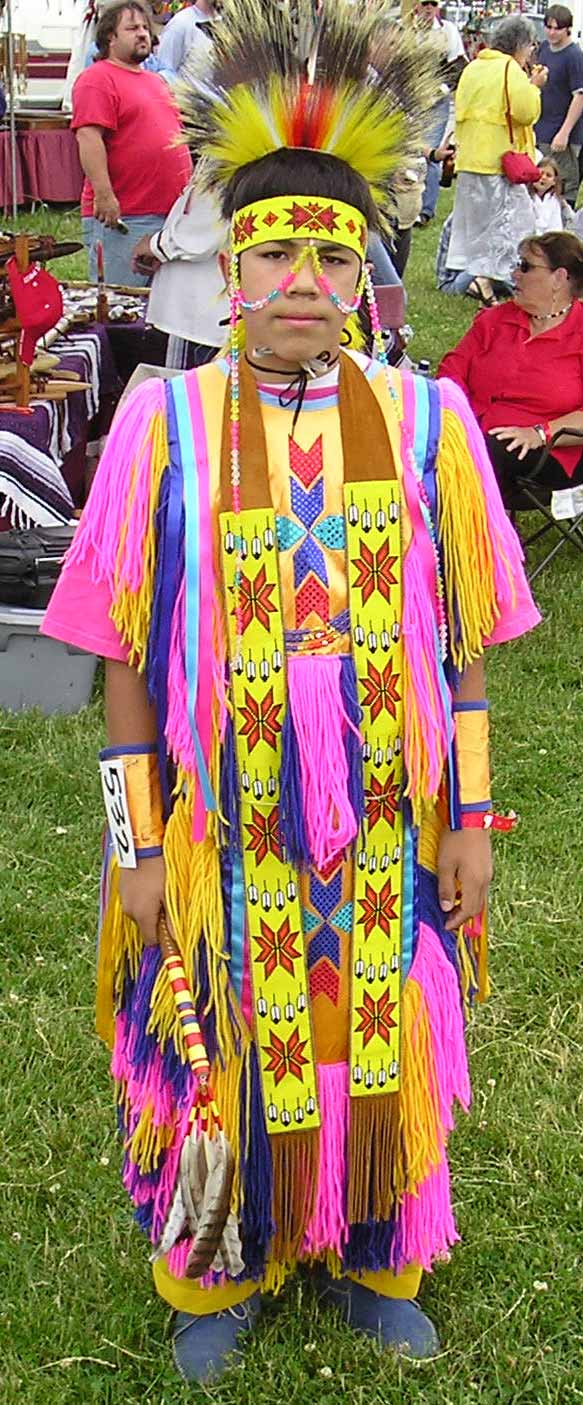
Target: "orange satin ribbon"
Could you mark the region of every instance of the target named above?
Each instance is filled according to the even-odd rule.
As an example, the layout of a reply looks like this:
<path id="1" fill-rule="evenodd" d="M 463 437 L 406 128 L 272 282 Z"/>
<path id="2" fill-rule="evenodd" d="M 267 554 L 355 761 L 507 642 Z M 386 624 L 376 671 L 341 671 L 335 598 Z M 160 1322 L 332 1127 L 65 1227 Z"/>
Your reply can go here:
<path id="1" fill-rule="evenodd" d="M 454 712 L 456 750 L 460 804 L 465 805 L 481 803 L 490 799 L 491 786 L 489 758 L 489 725 L 487 708 L 478 710 Z"/>
<path id="2" fill-rule="evenodd" d="M 148 849 L 162 845 L 165 830 L 163 815 L 161 790 L 158 769 L 158 757 L 154 754 L 131 754 L 122 754 L 126 786 L 127 800 L 136 850 Z"/>

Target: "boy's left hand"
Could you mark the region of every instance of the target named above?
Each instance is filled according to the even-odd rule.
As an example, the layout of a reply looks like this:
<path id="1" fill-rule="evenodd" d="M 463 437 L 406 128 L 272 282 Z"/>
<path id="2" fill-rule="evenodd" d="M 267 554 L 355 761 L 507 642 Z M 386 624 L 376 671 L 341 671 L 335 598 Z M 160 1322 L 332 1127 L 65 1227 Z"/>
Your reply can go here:
<path id="1" fill-rule="evenodd" d="M 444 914 L 448 914 L 445 924 L 447 930 L 454 930 L 483 910 L 493 873 L 493 866 L 490 834 L 486 831 L 472 829 L 451 831 L 446 827 L 441 836 L 438 858 L 438 886 L 440 906 Z"/>

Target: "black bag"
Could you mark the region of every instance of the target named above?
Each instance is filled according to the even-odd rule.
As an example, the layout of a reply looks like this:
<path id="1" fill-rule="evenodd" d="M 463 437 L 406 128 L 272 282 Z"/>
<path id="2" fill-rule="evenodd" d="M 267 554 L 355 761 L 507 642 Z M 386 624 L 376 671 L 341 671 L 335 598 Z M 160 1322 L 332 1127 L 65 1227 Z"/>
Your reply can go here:
<path id="1" fill-rule="evenodd" d="M 64 556 L 73 539 L 75 524 L 52 527 L 38 527 L 26 530 L 13 530 L 0 533 L 0 603 L 34 609 L 43 609 L 47 605 L 59 575 Z"/>

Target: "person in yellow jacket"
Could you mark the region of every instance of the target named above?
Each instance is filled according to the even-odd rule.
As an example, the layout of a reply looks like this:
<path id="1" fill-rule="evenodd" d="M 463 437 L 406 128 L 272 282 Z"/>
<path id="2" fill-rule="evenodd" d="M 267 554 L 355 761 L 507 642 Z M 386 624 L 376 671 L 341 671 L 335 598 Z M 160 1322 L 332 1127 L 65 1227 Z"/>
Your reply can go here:
<path id="1" fill-rule="evenodd" d="M 502 20 L 492 35 L 492 47 L 481 51 L 462 74 L 456 96 L 456 167 L 458 176 L 448 265 L 457 270 L 468 270 L 486 279 L 509 283 L 519 242 L 533 232 L 533 209 L 526 185 L 512 185 L 502 172 L 502 155 L 511 148 L 535 157 L 534 127 L 540 113 L 540 91 L 547 79 L 546 68 L 535 68 L 529 77 L 525 69 L 533 53 L 536 37 L 532 22 L 518 14 Z"/>

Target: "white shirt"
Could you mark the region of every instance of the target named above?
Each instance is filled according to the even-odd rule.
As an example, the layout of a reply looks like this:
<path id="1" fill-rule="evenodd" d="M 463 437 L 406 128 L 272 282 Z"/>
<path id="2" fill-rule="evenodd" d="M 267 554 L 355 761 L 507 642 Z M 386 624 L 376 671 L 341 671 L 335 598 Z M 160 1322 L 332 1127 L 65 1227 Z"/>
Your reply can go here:
<path id="1" fill-rule="evenodd" d="M 558 197 L 553 193 L 548 193 L 541 197 L 535 192 L 532 197 L 533 201 L 535 221 L 535 235 L 539 236 L 549 232 L 561 231 L 564 227 L 562 207 Z"/>
<path id="2" fill-rule="evenodd" d="M 182 68 L 192 50 L 209 50 L 212 42 L 204 29 L 198 31 L 198 26 L 208 21 L 210 16 L 202 14 L 195 6 L 191 6 L 175 14 L 164 28 L 158 50 L 158 57 L 162 68 L 179 76 Z"/>
<path id="3" fill-rule="evenodd" d="M 163 332 L 208 346 L 221 347 L 229 337 L 228 324 L 221 326 L 220 321 L 229 317 L 229 303 L 224 281 L 218 266 L 218 251 L 228 246 L 228 229 L 221 220 L 216 206 L 210 197 L 197 194 L 190 184 L 174 204 L 161 231 L 150 239 L 151 252 L 162 262 L 152 280 L 146 320 Z"/>
<path id="4" fill-rule="evenodd" d="M 436 16 L 433 21 L 432 29 L 439 31 L 443 34 L 446 42 L 445 51 L 445 56 L 447 63 L 453 62 L 460 57 L 465 57 L 465 51 L 463 41 L 460 33 L 457 27 L 452 21 L 438 19 Z"/>

